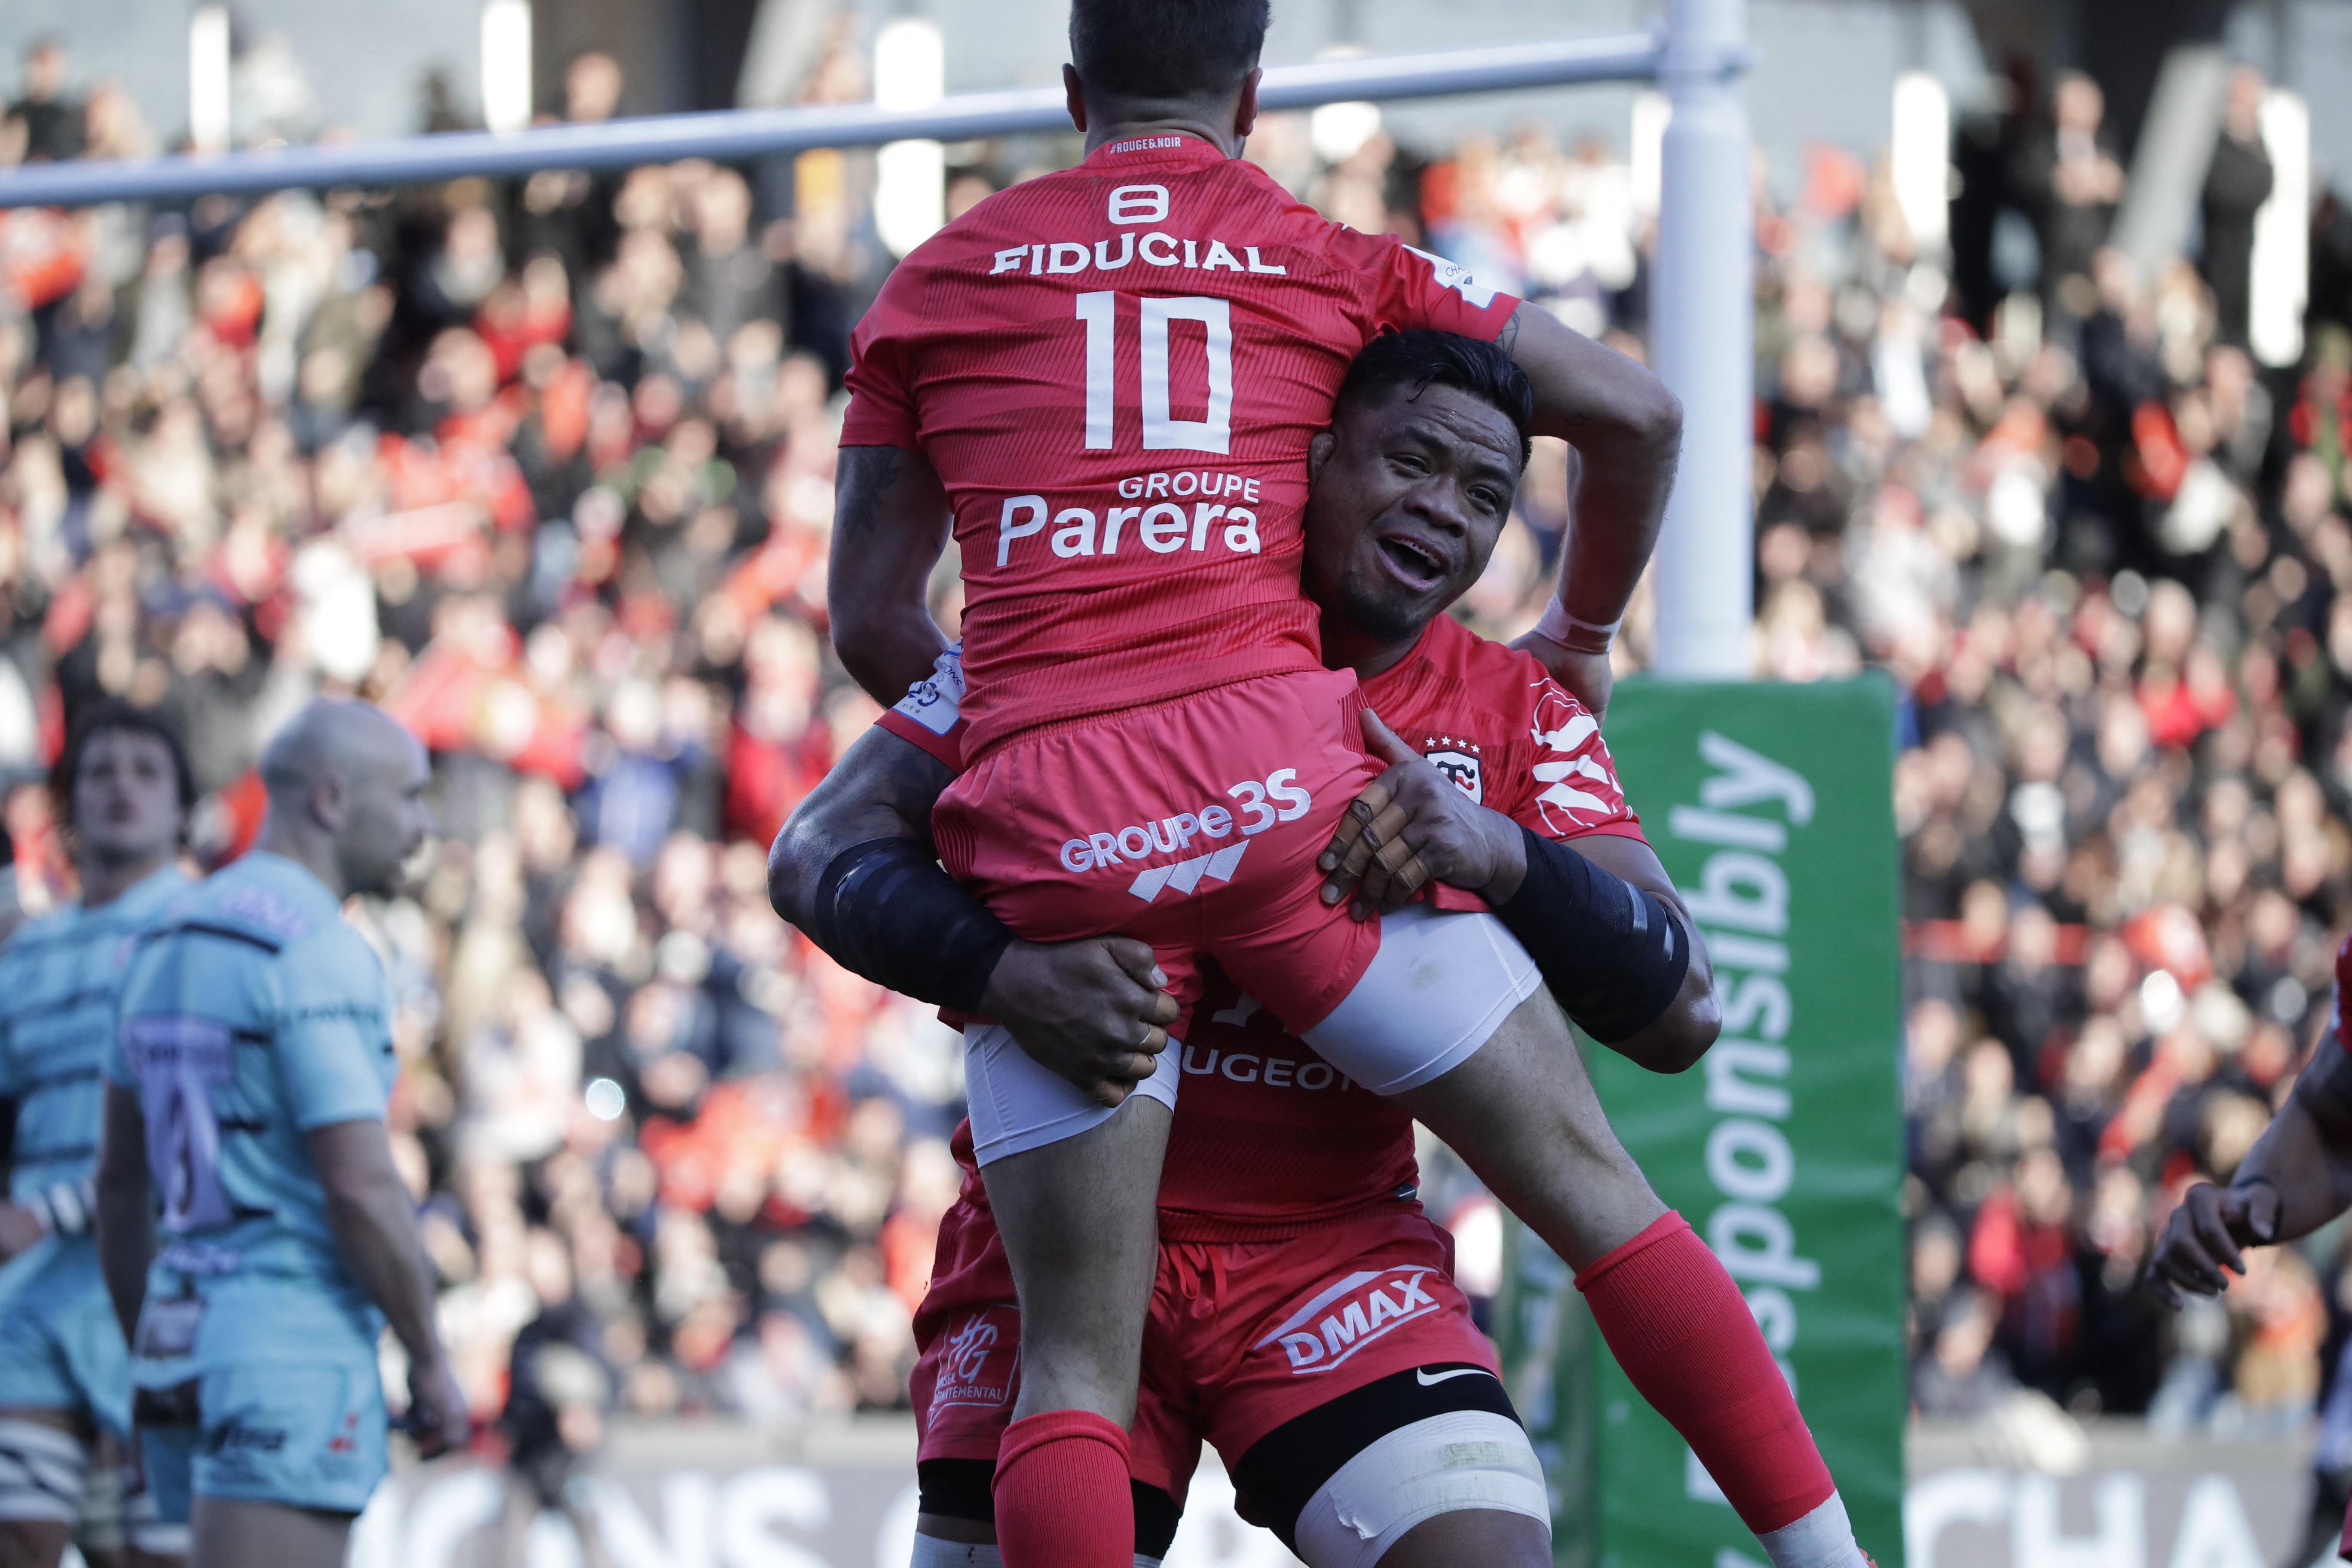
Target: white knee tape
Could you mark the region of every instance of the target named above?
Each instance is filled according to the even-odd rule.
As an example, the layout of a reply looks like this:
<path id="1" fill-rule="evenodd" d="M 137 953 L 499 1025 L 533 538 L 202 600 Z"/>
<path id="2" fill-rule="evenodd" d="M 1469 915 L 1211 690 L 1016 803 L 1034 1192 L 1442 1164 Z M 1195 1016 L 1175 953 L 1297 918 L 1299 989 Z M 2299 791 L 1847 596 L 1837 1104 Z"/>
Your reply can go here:
<path id="1" fill-rule="evenodd" d="M 35 1421 L 0 1419 L 0 1520 L 74 1522 L 79 1519 L 90 1458 L 81 1444 L 70 1434 Z"/>
<path id="2" fill-rule="evenodd" d="M 1313 1568 L 1371 1568 L 1405 1532 L 1424 1521 L 1451 1511 L 1488 1510 L 1522 1514 L 1549 1526 L 1549 1499 L 1540 1467 L 1524 1429 L 1507 1416 L 1486 1411 L 1461 1411 L 1431 1417 L 1389 1433 L 1355 1456 L 1316 1492 L 1300 1512 L 1296 1530 L 1299 1555 Z"/>

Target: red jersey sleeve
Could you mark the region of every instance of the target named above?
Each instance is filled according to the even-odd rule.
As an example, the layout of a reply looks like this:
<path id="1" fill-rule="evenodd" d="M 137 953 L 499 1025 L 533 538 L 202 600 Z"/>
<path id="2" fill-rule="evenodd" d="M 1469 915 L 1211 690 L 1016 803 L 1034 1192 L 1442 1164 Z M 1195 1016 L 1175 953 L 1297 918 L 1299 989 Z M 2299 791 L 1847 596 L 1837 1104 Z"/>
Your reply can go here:
<path id="1" fill-rule="evenodd" d="M 902 263 L 892 274 L 852 335 L 852 364 L 845 381 L 851 396 L 840 438 L 842 446 L 888 446 L 918 450 L 920 446 L 919 412 L 912 389 L 915 378 L 908 362 L 913 350 L 912 337 L 919 317 L 907 307 L 919 288 L 918 267 Z"/>
<path id="2" fill-rule="evenodd" d="M 1510 775 L 1495 806 L 1536 833 L 1561 842 L 1596 834 L 1643 839 L 1638 818 L 1626 801 L 1599 724 L 1574 697 L 1548 679 L 1534 685 L 1529 721 L 1507 764 Z"/>
<path id="3" fill-rule="evenodd" d="M 1453 262 L 1406 245 L 1391 236 L 1367 236 L 1334 224 L 1326 247 L 1332 261 L 1360 275 L 1367 289 L 1375 331 L 1433 330 L 1454 332 L 1489 342 L 1496 339 L 1520 302 L 1516 297 L 1480 285 L 1468 270 Z"/>
<path id="4" fill-rule="evenodd" d="M 910 687 L 908 694 L 876 721 L 877 727 L 920 748 L 954 773 L 963 769 L 962 742 L 968 726 L 961 712 L 965 686 L 959 643 L 940 655 L 931 677 Z"/>

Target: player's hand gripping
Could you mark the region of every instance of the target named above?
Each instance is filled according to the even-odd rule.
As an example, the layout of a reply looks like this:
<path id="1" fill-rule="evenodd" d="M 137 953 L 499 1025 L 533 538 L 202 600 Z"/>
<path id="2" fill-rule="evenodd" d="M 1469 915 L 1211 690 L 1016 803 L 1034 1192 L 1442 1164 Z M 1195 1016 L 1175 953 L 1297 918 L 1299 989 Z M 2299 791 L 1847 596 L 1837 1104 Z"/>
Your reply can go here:
<path id="1" fill-rule="evenodd" d="M 1320 897 L 1329 906 L 1353 895 L 1349 913 L 1359 921 L 1383 909 L 1399 908 L 1426 883 L 1439 880 L 1471 891 L 1515 892 L 1525 873 L 1525 848 L 1516 824 L 1472 801 L 1458 786 L 1409 746 L 1368 709 L 1360 716 L 1370 751 L 1391 765 L 1349 805 L 1332 840 L 1317 860 L 1326 876 Z"/>
<path id="2" fill-rule="evenodd" d="M 1613 667 L 1611 652 L 1605 647 L 1597 652 L 1570 647 L 1535 631 L 1528 631 L 1509 645 L 1534 657 L 1561 686 L 1576 698 L 1597 721 L 1604 718 L 1613 689 Z"/>
<path id="3" fill-rule="evenodd" d="M 2225 1268 L 2242 1275 L 2246 1272 L 2241 1247 L 2269 1244 L 2275 1237 L 2282 1202 L 2277 1189 L 2266 1181 L 2256 1181 L 2243 1187 L 2221 1188 L 2202 1182 L 2188 1189 L 2169 1217 L 2151 1259 L 2148 1274 L 2149 1288 L 2167 1307 L 2180 1308 L 2182 1289 L 2201 1296 L 2217 1296 L 2226 1286 Z"/>
<path id="4" fill-rule="evenodd" d="M 472 1434 L 471 1415 L 464 1392 L 446 1359 L 427 1363 L 412 1361 L 409 1376 L 410 1405 L 405 1424 L 421 1457 L 429 1458 L 467 1447 Z"/>
<path id="5" fill-rule="evenodd" d="M 1075 1084 L 1100 1104 L 1115 1107 L 1156 1069 L 1156 1055 L 1168 1045 L 1167 1028 L 1181 1013 L 1148 944 L 1123 937 L 1100 937 L 1054 944 L 1014 942 L 999 960 L 982 999 L 987 1015 L 1005 1026 L 1030 1058 Z"/>

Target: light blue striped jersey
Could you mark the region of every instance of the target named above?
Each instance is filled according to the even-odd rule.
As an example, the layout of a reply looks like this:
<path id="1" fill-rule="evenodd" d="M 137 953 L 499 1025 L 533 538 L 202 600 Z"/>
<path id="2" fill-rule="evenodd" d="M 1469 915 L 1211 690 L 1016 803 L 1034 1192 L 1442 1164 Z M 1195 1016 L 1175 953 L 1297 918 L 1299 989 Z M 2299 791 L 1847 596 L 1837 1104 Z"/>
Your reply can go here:
<path id="1" fill-rule="evenodd" d="M 9 1195 L 19 1203 L 63 1184 L 78 1184 L 92 1174 L 102 1117 L 104 1068 L 112 1050 L 118 997 L 135 935 L 170 898 L 193 885 L 184 871 L 167 864 L 100 907 L 72 906 L 23 926 L 0 951 L 0 1096 L 18 1105 Z"/>
<path id="2" fill-rule="evenodd" d="M 109 1076 L 141 1094 L 150 1169 L 160 1207 L 161 1267 L 199 1276 L 255 1275 L 313 1281 L 336 1293 L 355 1293 L 358 1286 L 337 1253 L 305 1134 L 326 1124 L 383 1117 L 395 1075 L 389 987 L 377 954 L 341 915 L 337 900 L 311 872 L 283 857 L 254 852 L 186 891 L 160 912 L 134 949 L 122 994 L 119 1038 Z"/>

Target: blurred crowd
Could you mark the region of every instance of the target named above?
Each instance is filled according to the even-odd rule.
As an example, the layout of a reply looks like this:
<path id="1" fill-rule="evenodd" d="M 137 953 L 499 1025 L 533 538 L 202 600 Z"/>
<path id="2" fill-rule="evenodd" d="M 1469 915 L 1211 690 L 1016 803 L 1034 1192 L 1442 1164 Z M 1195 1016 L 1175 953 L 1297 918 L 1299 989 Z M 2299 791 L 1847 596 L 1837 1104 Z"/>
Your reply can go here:
<path id="1" fill-rule="evenodd" d="M 477 1405 L 525 1456 L 579 1452 L 611 1412 L 792 1415 L 901 1405 L 961 1096 L 958 1040 L 924 1010 L 841 971 L 779 923 L 764 900 L 763 849 L 785 815 L 877 711 L 832 660 L 822 613 L 847 332 L 889 265 L 871 222 L 871 158 L 819 152 L 754 170 L 694 163 L 430 188 L 0 216 L 0 771 L 21 899 L 37 909 L 72 891 L 39 772 L 79 704 L 117 694 L 181 719 L 207 797 L 194 851 L 217 861 L 255 830 L 258 742 L 317 689 L 381 700 L 434 746 L 443 837 L 415 896 L 370 916 L 400 994 L 395 1147 L 422 1202 L 451 1342 Z M 2284 1089 L 2329 1000 L 2332 936 L 2351 919 L 2352 581 L 2351 247 L 2332 198 L 2315 218 L 2312 309 L 2301 365 L 2260 367 L 2246 349 L 2251 223 L 2272 179 L 2254 121 L 2262 83 L 2242 72 L 2206 189 L 2201 258 L 2144 277 L 2105 242 L 2125 179 L 2091 83 L 2071 77 L 1960 127 L 1948 238 L 1915 239 L 1883 165 L 1815 148 L 1785 200 L 1759 174 L 1758 671 L 1797 681 L 1883 669 L 1905 693 L 1895 805 L 1906 866 L 1908 1184 L 1916 1405 L 1927 1414 L 1982 1414 L 2029 1388 L 2078 1411 L 2147 1412 L 2171 1423 L 2274 1428 L 2310 1412 L 2352 1299 L 2336 1239 L 2263 1256 L 2222 1303 L 2168 1320 L 2132 1287 L 2154 1231 L 2187 1179 L 2228 1173 Z M 1618 149 L 1532 125 L 1414 151 L 1360 105 L 1266 120 L 1250 155 L 1334 218 L 1404 236 L 1640 354 L 1654 202 Z M 36 50 L 0 127 L 0 161 L 150 152 L 158 143 L 119 89 L 80 89 L 55 46 Z M 1494 636 L 1533 624 L 1570 507 L 1563 454 L 1540 450 L 1495 562 L 1461 612 Z M 1074 137 L 951 150 L 947 211 L 1078 153 Z M 565 118 L 612 115 L 622 68 L 591 53 L 562 78 Z M 810 101 L 864 97 L 864 56 L 842 28 L 802 90 Z M 1646 591 L 1620 646 L 1629 669 L 1647 645 Z"/>

